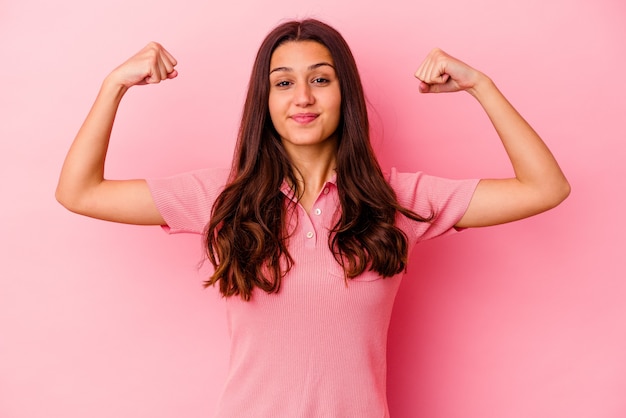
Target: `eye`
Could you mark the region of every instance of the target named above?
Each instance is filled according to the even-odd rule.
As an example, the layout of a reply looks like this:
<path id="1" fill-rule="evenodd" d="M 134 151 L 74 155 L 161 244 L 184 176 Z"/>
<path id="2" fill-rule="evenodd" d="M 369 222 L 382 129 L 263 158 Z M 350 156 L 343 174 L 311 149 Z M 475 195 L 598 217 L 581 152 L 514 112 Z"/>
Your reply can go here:
<path id="1" fill-rule="evenodd" d="M 292 83 L 288 81 L 282 80 L 284 81 L 279 81 L 274 84 L 276 87 L 283 88 L 289 87 Z"/>
<path id="2" fill-rule="evenodd" d="M 315 84 L 324 85 L 329 83 L 330 80 L 327 79 L 323 77 L 318 77 L 314 79 L 313 78 L 312 83 Z"/>

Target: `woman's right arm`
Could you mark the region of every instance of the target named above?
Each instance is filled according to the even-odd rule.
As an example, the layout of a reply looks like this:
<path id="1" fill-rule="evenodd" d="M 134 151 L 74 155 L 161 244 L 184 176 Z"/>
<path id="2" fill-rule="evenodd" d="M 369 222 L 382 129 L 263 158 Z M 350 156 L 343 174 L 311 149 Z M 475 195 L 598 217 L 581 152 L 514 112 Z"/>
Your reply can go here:
<path id="1" fill-rule="evenodd" d="M 151 43 L 112 72 L 106 78 L 90 111 L 69 150 L 62 169 L 56 191 L 56 199 L 70 211 L 94 218 L 117 222 L 147 225 L 161 225 L 165 223 L 155 205 L 145 180 L 108 180 L 104 178 L 104 166 L 110 137 L 116 113 L 122 98 L 129 88 L 135 85 L 152 84 L 175 77 L 179 74 L 174 68 L 177 62 L 162 46 L 156 43 Z"/>

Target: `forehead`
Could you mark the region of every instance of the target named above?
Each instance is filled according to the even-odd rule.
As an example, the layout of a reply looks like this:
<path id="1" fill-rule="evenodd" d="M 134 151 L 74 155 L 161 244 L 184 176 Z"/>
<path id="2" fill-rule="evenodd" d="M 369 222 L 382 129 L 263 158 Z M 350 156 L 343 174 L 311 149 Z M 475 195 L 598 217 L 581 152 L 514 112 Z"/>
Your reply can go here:
<path id="1" fill-rule="evenodd" d="M 307 67 L 313 64 L 326 63 L 334 65 L 331 53 L 325 46 L 317 42 L 308 40 L 306 41 L 289 41 L 278 46 L 272 54 L 270 61 L 270 71 L 275 68 L 280 67 L 284 67 L 294 69 L 298 69 L 298 67 Z"/>

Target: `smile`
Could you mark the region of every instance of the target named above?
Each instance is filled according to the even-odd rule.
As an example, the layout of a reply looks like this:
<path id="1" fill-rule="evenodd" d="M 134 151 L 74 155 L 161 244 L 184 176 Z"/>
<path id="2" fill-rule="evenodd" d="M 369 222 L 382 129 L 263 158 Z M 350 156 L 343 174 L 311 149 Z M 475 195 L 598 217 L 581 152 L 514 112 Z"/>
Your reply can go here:
<path id="1" fill-rule="evenodd" d="M 319 115 L 315 113 L 298 113 L 300 114 L 295 114 L 289 117 L 292 119 L 296 122 L 300 124 L 307 124 L 315 120 Z"/>

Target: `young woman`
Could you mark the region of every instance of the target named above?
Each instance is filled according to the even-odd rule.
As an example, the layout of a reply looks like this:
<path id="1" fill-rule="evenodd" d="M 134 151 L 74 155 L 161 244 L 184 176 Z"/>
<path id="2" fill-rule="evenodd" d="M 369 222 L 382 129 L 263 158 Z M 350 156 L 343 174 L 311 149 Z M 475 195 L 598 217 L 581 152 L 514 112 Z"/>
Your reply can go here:
<path id="1" fill-rule="evenodd" d="M 449 180 L 416 173 L 382 172 L 370 146 L 367 112 L 362 87 L 354 59 L 340 33 L 316 19 L 284 23 L 272 31 L 261 45 L 253 68 L 231 170 L 207 169 L 164 179 L 112 181 L 104 178 L 104 163 L 114 118 L 122 97 L 133 85 L 157 83 L 177 77 L 175 57 L 154 42 L 116 69 L 106 78 L 95 102 L 68 153 L 59 182 L 56 198 L 71 211 L 96 218 L 125 223 L 161 225 L 170 232 L 194 232 L 204 236 L 207 254 L 216 271 L 205 284 L 216 285 L 227 299 L 232 344 L 229 373 L 217 417 L 388 417 L 386 395 L 386 337 L 392 306 L 410 251 L 417 242 L 464 228 L 498 224 L 528 217 L 557 206 L 569 194 L 569 185 L 546 145 L 503 96 L 487 76 L 439 50 L 433 50 L 415 73 L 422 93 L 466 91 L 478 100 L 501 138 L 515 171 L 515 178 L 492 180 Z"/>

